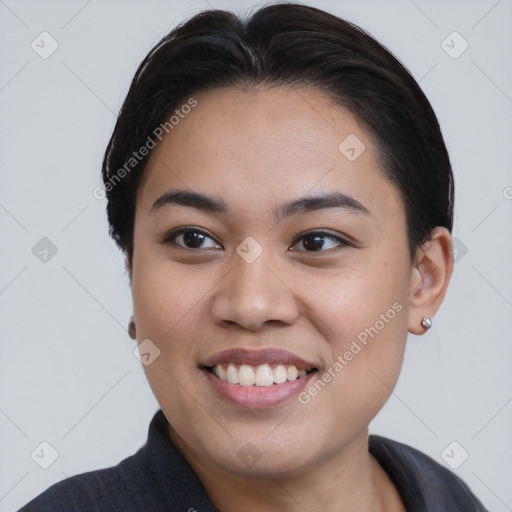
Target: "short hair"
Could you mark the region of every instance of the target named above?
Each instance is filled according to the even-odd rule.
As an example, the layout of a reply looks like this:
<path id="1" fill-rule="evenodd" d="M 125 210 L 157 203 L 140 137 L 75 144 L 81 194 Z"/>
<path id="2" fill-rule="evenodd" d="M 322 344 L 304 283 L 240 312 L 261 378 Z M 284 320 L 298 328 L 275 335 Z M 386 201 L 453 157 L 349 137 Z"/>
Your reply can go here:
<path id="1" fill-rule="evenodd" d="M 172 112 L 194 94 L 226 87 L 279 86 L 312 86 L 324 91 L 334 103 L 348 109 L 367 130 L 377 148 L 379 163 L 387 179 L 396 186 L 404 202 L 408 245 L 413 259 L 417 247 L 429 240 L 432 228 L 441 225 L 452 231 L 454 187 L 451 165 L 437 118 L 426 96 L 408 71 L 393 54 L 361 28 L 347 21 L 316 8 L 292 3 L 265 6 L 245 18 L 228 11 L 212 10 L 201 12 L 175 28 L 150 51 L 136 71 L 104 156 L 102 174 L 106 192 L 108 217 L 111 235 L 130 261 L 133 254 L 133 235 L 137 192 L 149 155 L 132 160 L 133 153 L 153 140 L 155 129 L 164 125 Z"/>

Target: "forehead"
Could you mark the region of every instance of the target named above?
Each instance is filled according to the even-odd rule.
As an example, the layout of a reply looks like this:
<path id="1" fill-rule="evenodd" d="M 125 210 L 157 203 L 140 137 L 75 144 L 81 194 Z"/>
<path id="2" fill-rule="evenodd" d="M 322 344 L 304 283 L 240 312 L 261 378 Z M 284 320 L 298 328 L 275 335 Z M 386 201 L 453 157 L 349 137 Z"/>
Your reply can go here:
<path id="1" fill-rule="evenodd" d="M 295 199 L 311 192 L 340 190 L 372 205 L 385 190 L 397 200 L 397 192 L 386 179 L 379 164 L 377 150 L 369 134 L 349 111 L 333 103 L 323 92 L 313 88 L 262 87 L 246 90 L 227 88 L 193 95 L 198 104 L 174 126 L 153 151 L 144 174 L 137 203 L 147 209 L 154 200 L 169 188 L 188 188 L 222 197 L 230 204 L 243 210 L 256 209 L 260 212 L 278 199 Z"/>

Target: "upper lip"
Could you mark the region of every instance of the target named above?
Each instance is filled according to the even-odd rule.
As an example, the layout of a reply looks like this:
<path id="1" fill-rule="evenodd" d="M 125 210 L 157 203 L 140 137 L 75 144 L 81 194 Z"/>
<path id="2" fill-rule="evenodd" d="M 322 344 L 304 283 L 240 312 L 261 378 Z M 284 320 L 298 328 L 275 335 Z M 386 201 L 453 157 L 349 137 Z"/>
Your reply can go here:
<path id="1" fill-rule="evenodd" d="M 288 364 L 293 365 L 300 369 L 310 370 L 316 368 L 315 363 L 307 361 L 300 357 L 290 352 L 279 349 L 270 349 L 250 350 L 242 348 L 233 348 L 216 353 L 204 360 L 202 366 L 211 367 L 221 363 L 233 363 L 253 365 L 258 365 L 266 363 L 275 364 Z"/>

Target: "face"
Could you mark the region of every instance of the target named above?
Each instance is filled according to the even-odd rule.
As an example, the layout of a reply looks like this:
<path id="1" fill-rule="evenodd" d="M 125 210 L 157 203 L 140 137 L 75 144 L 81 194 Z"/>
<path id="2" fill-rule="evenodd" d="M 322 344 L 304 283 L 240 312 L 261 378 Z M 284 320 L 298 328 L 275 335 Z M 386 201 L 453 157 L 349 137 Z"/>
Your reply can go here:
<path id="1" fill-rule="evenodd" d="M 412 270 L 407 242 L 405 211 L 399 192 L 384 177 L 372 139 L 355 118 L 317 90 L 280 88 L 245 91 L 230 88 L 194 95 L 197 104 L 152 152 L 138 193 L 135 219 L 132 285 L 138 344 L 147 339 L 159 349 L 159 356 L 143 368 L 158 402 L 171 425 L 170 435 L 185 453 L 193 453 L 196 460 L 237 473 L 287 475 L 305 472 L 366 440 L 367 426 L 385 402 L 397 380 L 405 346 Z"/>

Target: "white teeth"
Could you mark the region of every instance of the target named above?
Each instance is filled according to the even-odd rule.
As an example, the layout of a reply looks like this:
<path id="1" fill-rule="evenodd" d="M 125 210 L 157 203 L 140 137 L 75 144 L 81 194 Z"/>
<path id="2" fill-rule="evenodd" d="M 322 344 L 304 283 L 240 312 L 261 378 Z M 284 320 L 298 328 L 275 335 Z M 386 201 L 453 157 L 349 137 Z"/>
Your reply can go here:
<path id="1" fill-rule="evenodd" d="M 250 386 L 254 384 L 255 382 L 255 375 L 254 371 L 251 366 L 242 364 L 240 367 L 238 380 L 239 378 L 239 384 L 245 386 Z"/>
<path id="2" fill-rule="evenodd" d="M 227 382 L 234 384 L 238 384 L 238 371 L 237 367 L 233 364 L 229 362 L 227 369 Z"/>
<path id="3" fill-rule="evenodd" d="M 255 384 L 258 386 L 269 386 L 274 383 L 274 379 L 273 372 L 271 368 L 268 364 L 258 365 L 255 376 Z"/>
<path id="4" fill-rule="evenodd" d="M 222 381 L 226 382 L 227 380 L 227 373 L 223 366 L 221 365 L 216 365 L 215 368 L 215 373 Z"/>
<path id="5" fill-rule="evenodd" d="M 307 375 L 307 371 L 303 369 L 298 370 L 296 366 L 279 364 L 273 368 L 269 364 L 265 364 L 254 366 L 243 364 L 230 363 L 226 365 L 218 364 L 213 367 L 212 372 L 221 380 L 233 384 L 239 384 L 243 386 L 250 386 L 254 385 L 262 387 L 266 387 L 275 384 L 281 384 L 287 381 L 292 381 Z"/>
<path id="6" fill-rule="evenodd" d="M 297 379 L 298 377 L 298 371 L 296 367 L 292 365 L 289 365 L 287 371 L 287 380 L 292 381 Z"/>
<path id="7" fill-rule="evenodd" d="M 286 378 L 287 372 L 285 366 L 281 365 L 277 365 L 279 366 L 276 366 L 273 372 L 273 379 L 276 384 L 278 384 L 286 382 L 287 378 L 287 376 Z"/>

